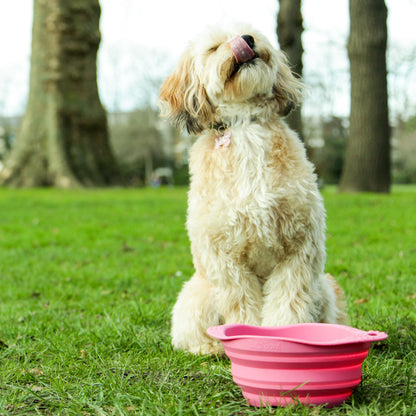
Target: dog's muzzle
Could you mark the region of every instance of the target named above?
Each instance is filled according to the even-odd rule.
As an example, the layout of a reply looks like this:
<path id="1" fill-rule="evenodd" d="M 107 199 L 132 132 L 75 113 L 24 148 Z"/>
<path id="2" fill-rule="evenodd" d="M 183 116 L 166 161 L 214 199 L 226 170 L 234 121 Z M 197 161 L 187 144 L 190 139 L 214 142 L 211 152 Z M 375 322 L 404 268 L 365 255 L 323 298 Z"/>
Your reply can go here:
<path id="1" fill-rule="evenodd" d="M 244 63 L 250 61 L 257 56 L 253 50 L 255 43 L 254 38 L 250 35 L 244 35 L 242 36 L 238 36 L 230 41 L 230 46 L 235 58 L 237 63 Z"/>

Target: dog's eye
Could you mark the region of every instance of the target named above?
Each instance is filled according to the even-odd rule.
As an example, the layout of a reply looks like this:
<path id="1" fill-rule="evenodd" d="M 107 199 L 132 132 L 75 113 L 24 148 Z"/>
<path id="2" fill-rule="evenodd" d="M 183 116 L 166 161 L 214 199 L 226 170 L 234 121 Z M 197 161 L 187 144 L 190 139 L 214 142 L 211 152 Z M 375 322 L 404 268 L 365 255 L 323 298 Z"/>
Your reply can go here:
<path id="1" fill-rule="evenodd" d="M 218 45 L 211 47 L 208 51 L 208 53 L 212 53 L 216 52 L 216 51 L 219 47 L 219 45 Z"/>

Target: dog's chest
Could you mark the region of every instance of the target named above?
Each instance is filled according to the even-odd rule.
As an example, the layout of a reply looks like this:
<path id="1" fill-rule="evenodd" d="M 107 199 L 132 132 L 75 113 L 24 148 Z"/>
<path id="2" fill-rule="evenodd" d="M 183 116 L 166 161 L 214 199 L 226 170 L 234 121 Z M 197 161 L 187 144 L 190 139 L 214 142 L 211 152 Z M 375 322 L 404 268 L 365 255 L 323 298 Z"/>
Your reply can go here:
<path id="1" fill-rule="evenodd" d="M 286 136 L 286 140 L 279 140 L 279 132 L 276 128 L 274 136 L 266 137 L 259 134 L 253 139 L 243 135 L 236 137 L 232 133 L 230 146 L 214 148 L 215 137 L 204 136 L 194 146 L 191 155 L 191 188 L 189 194 L 189 201 L 187 227 L 192 243 L 206 248 L 211 247 L 218 253 L 223 252 L 235 259 L 243 262 L 260 277 L 266 278 L 279 261 L 302 250 L 305 241 L 316 237 L 315 229 L 324 229 L 324 211 L 312 166 L 305 157 L 304 150 L 296 136 Z M 323 240 L 324 236 L 319 234 L 317 238 Z"/>
<path id="2" fill-rule="evenodd" d="M 239 136 L 233 132 L 229 146 L 215 149 L 213 141 L 208 138 L 197 145 L 191 158 L 191 167 L 192 179 L 189 202 L 189 216 L 188 227 L 192 227 L 192 223 L 199 230 L 210 233 L 214 239 L 224 241 L 228 244 L 233 245 L 243 252 L 257 250 L 281 249 L 282 245 L 278 236 L 282 223 L 294 223 L 298 215 L 290 207 L 291 191 L 286 188 L 287 182 L 282 173 L 278 162 L 273 157 L 272 142 L 259 134 L 249 137 L 240 132 Z"/>
<path id="3" fill-rule="evenodd" d="M 203 157 L 198 160 L 193 170 L 193 174 L 201 177 L 201 181 L 209 182 L 213 188 L 212 192 L 217 194 L 216 197 L 225 199 L 227 204 L 239 206 L 258 200 L 257 194 L 267 192 L 266 188 L 272 178 L 276 173 L 278 168 L 271 160 L 271 151 L 272 145 L 271 140 L 255 130 L 234 129 L 226 131 L 222 137 L 228 137 L 225 147 L 216 145 L 222 142 L 222 138 L 216 137 L 214 146 L 212 138 L 208 139 L 205 145 Z"/>

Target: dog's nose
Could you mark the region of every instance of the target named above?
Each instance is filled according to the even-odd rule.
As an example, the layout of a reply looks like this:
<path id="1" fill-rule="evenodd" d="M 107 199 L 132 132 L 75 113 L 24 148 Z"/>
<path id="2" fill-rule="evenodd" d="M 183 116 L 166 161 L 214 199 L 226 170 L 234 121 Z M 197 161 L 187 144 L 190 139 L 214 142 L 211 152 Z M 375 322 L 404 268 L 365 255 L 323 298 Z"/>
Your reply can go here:
<path id="1" fill-rule="evenodd" d="M 255 42 L 253 36 L 249 35 L 243 35 L 241 36 L 249 46 L 252 50 L 254 48 L 255 44 Z"/>

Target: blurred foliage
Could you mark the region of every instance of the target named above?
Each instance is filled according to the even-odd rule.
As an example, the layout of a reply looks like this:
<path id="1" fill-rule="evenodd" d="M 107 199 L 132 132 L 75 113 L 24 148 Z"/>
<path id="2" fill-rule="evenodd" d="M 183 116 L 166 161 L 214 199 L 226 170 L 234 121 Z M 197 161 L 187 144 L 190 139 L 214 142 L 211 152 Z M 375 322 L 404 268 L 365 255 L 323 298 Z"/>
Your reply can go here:
<path id="1" fill-rule="evenodd" d="M 163 133 L 158 127 L 158 113 L 150 107 L 137 110 L 130 113 L 117 113 L 109 115 L 109 126 L 111 143 L 113 147 L 116 158 L 128 184 L 134 186 L 142 186 L 150 183 L 152 172 L 158 167 L 170 166 L 172 163 L 168 150 L 164 144 Z"/>
<path id="2" fill-rule="evenodd" d="M 321 181 L 326 184 L 337 184 L 340 178 L 344 161 L 344 155 L 349 132 L 348 131 L 348 119 L 333 116 L 320 121 L 321 122 L 306 134 L 309 136 L 309 142 L 308 153 L 311 161 L 315 164 L 318 175 Z M 392 177 L 393 183 L 405 184 L 412 183 L 416 183 L 416 115 L 405 121 L 398 121 L 396 126 L 393 130 L 391 141 L 392 151 Z"/>
<path id="3" fill-rule="evenodd" d="M 393 183 L 416 183 L 416 116 L 414 116 L 405 121 L 399 121 L 392 140 L 392 165 Z"/>
<path id="4" fill-rule="evenodd" d="M 12 123 L 10 119 L 1 117 L 0 120 L 0 160 L 4 159 L 12 147 L 15 140 L 16 128 Z"/>
<path id="5" fill-rule="evenodd" d="M 178 167 L 174 170 L 174 183 L 175 185 L 186 186 L 189 184 L 189 168 L 188 164 L 183 164 L 182 166 Z"/>
<path id="6" fill-rule="evenodd" d="M 319 177 L 322 182 L 328 184 L 337 184 L 341 175 L 348 132 L 346 119 L 333 116 L 320 121 L 320 123 L 317 127 L 318 132 L 314 132 L 317 138 L 309 140 L 310 146 L 308 152 L 310 159 L 315 165 Z"/>
<path id="7" fill-rule="evenodd" d="M 189 185 L 189 178 L 187 157 L 178 158 L 175 154 L 175 142 L 181 137 L 176 130 L 161 123 L 158 113 L 154 108 L 148 107 L 129 113 L 109 113 L 108 117 L 111 142 L 115 155 L 126 179 L 126 183 L 131 186 L 144 186 L 151 183 L 151 175 L 157 168 L 168 167 L 173 170 L 173 184 L 178 185 Z M 320 180 L 325 184 L 337 184 L 342 170 L 345 149 L 348 137 L 348 119 L 332 116 L 321 119 L 306 119 L 304 124 L 307 149 L 310 160 L 314 163 Z M 393 183 L 416 183 L 416 115 L 404 121 L 399 119 L 392 133 L 392 165 Z M 18 125 L 18 118 L 9 119 L 0 117 L 0 160 L 5 157 L 13 144 Z"/>
<path id="8" fill-rule="evenodd" d="M 110 136 L 115 155 L 128 185 L 133 186 L 143 186 L 148 185 L 157 186 L 167 184 L 188 185 L 189 179 L 187 160 L 178 160 L 175 148 L 177 140 L 181 141 L 181 137 L 177 130 L 161 120 L 158 111 L 149 106 L 130 113 L 109 114 L 109 124 Z M 172 171 L 172 176 L 166 177 L 158 177 L 160 171 L 168 171 Z"/>
<path id="9" fill-rule="evenodd" d="M 411 116 L 406 122 L 400 121 L 398 122 L 400 129 L 407 133 L 413 132 L 411 133 L 416 133 L 416 115 Z"/>

